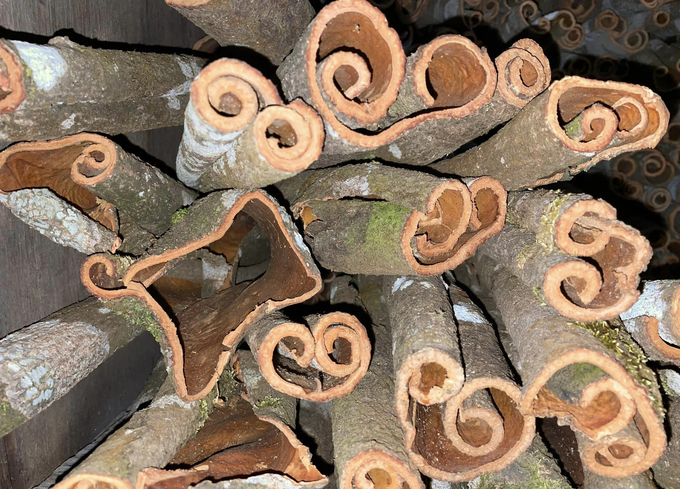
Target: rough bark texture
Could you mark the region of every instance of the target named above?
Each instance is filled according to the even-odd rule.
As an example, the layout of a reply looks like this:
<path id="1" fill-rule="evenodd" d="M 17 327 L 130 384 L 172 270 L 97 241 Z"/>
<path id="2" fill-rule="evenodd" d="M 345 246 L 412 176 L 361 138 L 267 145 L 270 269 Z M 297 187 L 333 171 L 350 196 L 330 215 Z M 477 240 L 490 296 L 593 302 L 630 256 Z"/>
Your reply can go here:
<path id="1" fill-rule="evenodd" d="M 349 160 L 378 158 L 393 162 L 424 165 L 442 157 L 507 120 L 514 112 L 500 93 L 494 98 L 497 80 L 496 69 L 486 53 L 464 37 L 455 35 L 442 36 L 417 50 L 407 61 L 397 34 L 389 28 L 383 14 L 367 2 L 359 0 L 344 0 L 327 6 L 321 10 L 278 71 L 286 98 L 291 99 L 300 97 L 319 111 L 326 124 L 327 136 L 323 153 L 315 166 L 328 166 Z M 536 44 L 529 47 L 526 42 L 521 46 L 513 46 L 505 56 L 512 59 L 523 58 L 524 63 L 532 65 L 535 75 L 529 87 L 516 87 L 518 91 L 531 98 L 544 89 L 549 81 L 549 64 Z M 498 58 L 497 66 L 504 71 L 510 60 Z M 354 75 L 348 73 L 348 67 L 352 68 Z M 520 70 L 519 61 L 514 70 Z"/>
<path id="2" fill-rule="evenodd" d="M 189 400 L 202 398 L 213 387 L 234 349 L 257 318 L 285 306 L 302 302 L 316 294 L 321 289 L 321 279 L 310 253 L 285 210 L 262 191 L 233 190 L 213 193 L 195 202 L 175 225 L 155 242 L 146 254 L 125 269 L 118 269 L 111 256 L 93 255 L 84 263 L 81 276 L 86 287 L 94 294 L 104 298 L 135 302 L 121 307 L 139 314 L 160 343 L 168 366 L 172 371 L 180 397 Z M 229 232 L 237 215 L 242 212 L 257 223 L 268 235 L 273 257 L 267 272 L 256 281 L 222 289 L 211 297 L 201 299 L 202 284 L 162 277 L 180 259 L 192 252 L 206 247 L 215 253 L 224 254 L 231 249 Z M 151 292 L 161 296 L 157 300 Z"/>
<path id="3" fill-rule="evenodd" d="M 305 230 L 305 236 L 319 262 L 326 268 L 347 273 L 428 275 L 440 273 L 453 268 L 473 253 L 479 245 L 502 228 L 505 212 L 505 194 L 501 186 L 492 179 L 478 179 L 467 183 L 467 188 L 461 181 L 440 179 L 420 172 L 368 163 L 306 172 L 278 185 L 296 216 L 301 219 Z M 400 186 L 392 185 L 399 180 Z"/>
<path id="4" fill-rule="evenodd" d="M 649 89 L 640 86 L 614 82 L 603 82 L 573 77 L 567 77 L 552 84 L 550 88 L 531 102 L 495 135 L 480 145 L 458 156 L 436 163 L 432 167 L 441 173 L 468 176 L 488 175 L 496 178 L 509 190 L 536 186 L 560 180 L 591 167 L 599 161 L 609 159 L 623 152 L 655 147 L 667 129 L 669 113 L 661 99 Z M 598 121 L 597 126 L 591 126 L 592 121 Z M 602 127 L 599 131 L 593 127 Z"/>
<path id="5" fill-rule="evenodd" d="M 204 62 L 201 58 L 189 56 L 94 49 L 76 44 L 65 37 L 55 37 L 46 45 L 37 45 L 20 41 L 0 41 L 0 61 L 3 66 L 3 90 L 9 93 L 0 104 L 0 140 L 6 142 L 55 138 L 84 131 L 96 131 L 108 134 L 117 134 L 180 125 L 188 99 L 191 80 L 198 74 Z"/>
<path id="6" fill-rule="evenodd" d="M 503 322 L 519 353 L 517 366 L 524 383 L 521 412 L 538 416 L 558 417 L 590 438 L 589 455 L 583 457 L 584 465 L 596 474 L 611 477 L 623 477 L 640 473 L 648 469 L 662 454 L 666 444 L 662 420 L 663 412 L 660 397 L 653 373 L 644 365 L 644 355 L 623 330 L 622 324 L 614 325 L 601 321 L 589 323 L 569 322 L 538 301 L 530 289 L 505 269 L 489 258 L 477 258 L 475 263 L 483 283 L 490 290 L 503 318 Z M 607 447 L 625 445 L 624 454 L 615 460 L 616 466 L 612 465 Z M 639 432 L 646 433 L 643 444 Z M 633 431 L 638 433 L 636 438 L 630 438 Z"/>
<path id="7" fill-rule="evenodd" d="M 22 423 L 36 415 L 65 394 L 105 360 L 136 337 L 143 330 L 106 307 L 106 301 L 90 298 L 66 308 L 40 321 L 0 339 L 0 436 L 4 436 Z"/>
<path id="8" fill-rule="evenodd" d="M 262 375 L 274 389 L 297 398 L 320 402 L 325 402 L 350 393 L 366 373 L 371 360 L 371 345 L 365 329 L 356 317 L 345 313 L 335 312 L 324 315 L 314 315 L 303 318 L 306 325 L 294 322 L 284 315 L 276 313 L 265 316 L 250 328 L 246 340 L 257 361 Z"/>
<path id="9" fill-rule="evenodd" d="M 82 253 L 89 254 L 101 252 L 114 252 L 121 246 L 121 240 L 118 235 L 64 200 L 48 189 L 26 189 L 12 192 L 7 195 L 0 193 L 0 203 L 4 204 L 14 215 L 49 239 L 63 246 L 71 247 Z"/>
<path id="10" fill-rule="evenodd" d="M 242 61 L 224 58 L 212 63 L 203 70 L 191 86 L 191 98 L 185 114 L 184 133 L 177 157 L 177 174 L 184 183 L 205 192 L 217 189 L 263 187 L 292 176 L 305 169 L 318 158 L 323 145 L 324 131 L 321 119 L 315 111 L 300 100 L 284 105 L 274 84 L 258 71 Z"/>
<path id="11" fill-rule="evenodd" d="M 181 447 L 191 438 L 207 419 L 213 407 L 213 401 L 216 396 L 216 391 L 204 399 L 190 402 L 182 401 L 175 392 L 171 377 L 168 377 L 149 407 L 136 413 L 129 421 L 115 432 L 86 459 L 73 470 L 66 479 L 58 484 L 54 489 L 74 489 L 83 484 L 90 484 L 95 487 L 102 485 L 116 489 L 131 489 L 135 487 L 140 472 L 147 467 L 163 467 L 170 461 Z"/>
<path id="12" fill-rule="evenodd" d="M 291 50 L 314 15 L 314 10 L 308 0 L 267 0 L 263 1 L 241 0 L 165 0 L 168 4 L 203 30 L 222 46 L 245 46 L 267 57 L 273 64 L 278 65 Z"/>
<path id="13" fill-rule="evenodd" d="M 667 425 L 669 429 L 669 441 L 667 449 L 658 461 L 652 468 L 655 480 L 663 489 L 668 489 L 680 486 L 680 467 L 677 462 L 680 456 L 680 374 L 676 371 L 667 369 L 659 371 L 659 375 L 666 399 L 667 413 Z"/>

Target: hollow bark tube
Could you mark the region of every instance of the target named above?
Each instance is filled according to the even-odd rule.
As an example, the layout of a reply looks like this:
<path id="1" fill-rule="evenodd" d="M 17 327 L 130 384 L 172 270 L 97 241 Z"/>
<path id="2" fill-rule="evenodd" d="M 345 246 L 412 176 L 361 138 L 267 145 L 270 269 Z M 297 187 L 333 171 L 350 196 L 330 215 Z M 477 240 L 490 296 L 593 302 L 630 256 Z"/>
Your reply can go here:
<path id="1" fill-rule="evenodd" d="M 460 181 L 440 179 L 418 172 L 370 163 L 308 172 L 280 184 L 279 188 L 291 205 L 294 215 L 302 220 L 306 238 L 323 267 L 347 273 L 428 275 L 441 273 L 456 266 L 472 254 L 479 245 L 501 229 L 504 221 L 505 193 L 501 186 L 492 179 L 483 178 L 468 182 L 468 188 Z M 395 181 L 401 182 L 397 188 L 391 184 Z"/>
<path id="2" fill-rule="evenodd" d="M 273 64 L 278 65 L 293 48 L 296 42 L 314 16 L 314 9 L 308 0 L 269 0 L 258 2 L 243 0 L 167 0 L 165 2 L 199 27 L 222 46 L 245 46 L 267 57 Z"/>
<path id="3" fill-rule="evenodd" d="M 321 288 L 321 279 L 310 253 L 285 210 L 262 191 L 233 190 L 213 193 L 195 202 L 181 220 L 156 241 L 146 254 L 122 271 L 105 255 L 93 255 L 83 265 L 81 277 L 86 288 L 95 295 L 105 298 L 132 301 L 136 303 L 126 308 L 139 312 L 160 343 L 168 366 L 172 371 L 180 397 L 186 400 L 201 399 L 214 385 L 232 353 L 253 322 L 263 315 L 286 306 L 302 302 L 315 295 Z M 269 267 L 264 275 L 253 282 L 225 288 L 207 299 L 201 299 L 201 284 L 164 279 L 163 275 L 183 257 L 196 250 L 207 248 L 218 254 L 227 254 L 234 240 L 237 245 L 246 233 L 235 236 L 230 235 L 231 228 L 240 233 L 234 219 L 241 213 L 258 224 L 268 235 L 272 256 Z"/>
<path id="4" fill-rule="evenodd" d="M 306 316 L 304 324 L 294 322 L 281 313 L 267 315 L 254 324 L 246 336 L 246 340 L 256 358 L 263 376 L 274 389 L 289 395 L 310 401 L 323 402 L 345 395 L 353 390 L 366 373 L 371 357 L 371 346 L 365 329 L 355 316 L 341 312 L 334 312 L 329 314 Z"/>
<path id="5" fill-rule="evenodd" d="M 201 58 L 190 56 L 95 49 L 79 45 L 64 37 L 55 37 L 46 45 L 38 45 L 21 41 L 0 40 L 0 62 L 3 68 L 0 84 L 5 95 L 0 102 L 0 139 L 4 142 L 57 138 L 84 131 L 96 131 L 108 134 L 117 134 L 180 125 L 189 96 L 190 83 L 199 72 L 204 62 Z"/>
<path id="6" fill-rule="evenodd" d="M 680 360 L 680 280 L 659 280 L 657 281 L 647 281 L 643 283 L 643 291 L 638 301 L 629 310 L 622 313 L 621 318 L 629 332 L 642 346 L 647 354 L 656 361 L 667 362 L 676 362 Z"/>
<path id="7" fill-rule="evenodd" d="M 518 365 L 524 385 L 520 408 L 523 413 L 539 416 L 557 417 L 591 439 L 588 449 L 590 455 L 582 458 L 585 467 L 599 475 L 610 477 L 624 477 L 644 472 L 659 458 L 666 446 L 666 437 L 663 428 L 661 399 L 652 372 L 644 365 L 642 353 L 619 327 L 614 327 L 603 321 L 588 323 L 581 322 L 569 323 L 550 308 L 541 305 L 527 286 L 501 266 L 488 258 L 476 258 L 475 263 L 485 287 L 492 291 L 494 299 L 502 315 L 504 324 L 518 351 Z M 615 466 L 607 457 L 597 457 L 594 453 L 606 451 L 608 446 L 616 447 Z"/>
<path id="8" fill-rule="evenodd" d="M 109 357 L 140 334 L 144 330 L 108 308 L 105 301 L 90 298 L 59 311 L 38 322 L 17 331 L 0 339 L 0 437 L 5 435 L 42 411 L 65 394 Z"/>
<path id="9" fill-rule="evenodd" d="M 666 131 L 669 117 L 668 110 L 658 95 L 645 87 L 617 82 L 604 82 L 574 77 L 567 77 L 553 83 L 545 92 L 534 99 L 492 138 L 465 153 L 432 165 L 439 172 L 467 176 L 487 175 L 496 178 L 509 190 L 542 185 L 585 170 L 602 160 L 610 159 L 621 153 L 654 147 Z"/>
<path id="10" fill-rule="evenodd" d="M 187 402 L 181 400 L 175 392 L 171 377 L 168 377 L 159 390 L 150 406 L 134 414 L 128 422 L 116 431 L 100 446 L 71 472 L 66 479 L 55 486 L 55 489 L 76 489 L 84 484 L 111 489 L 132 489 L 136 487 L 139 473 L 147 467 L 161 467 L 166 465 L 183 445 L 193 436 L 212 411 L 214 395 L 202 400 Z"/>

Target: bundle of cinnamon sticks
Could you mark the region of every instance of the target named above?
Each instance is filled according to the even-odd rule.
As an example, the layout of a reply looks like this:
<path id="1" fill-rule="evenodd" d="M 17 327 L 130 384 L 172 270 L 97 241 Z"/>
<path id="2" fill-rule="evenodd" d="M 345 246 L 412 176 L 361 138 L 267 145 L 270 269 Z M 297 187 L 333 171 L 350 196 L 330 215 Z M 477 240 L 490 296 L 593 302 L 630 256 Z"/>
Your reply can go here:
<path id="1" fill-rule="evenodd" d="M 122 346 L 146 330 L 158 341 L 167 373 L 149 380 L 152 403 L 137 412 L 59 482 L 58 489 L 319 488 L 372 489 L 467 487 L 570 487 L 573 482 L 536 432 L 548 417 L 569 428 L 585 480 L 607 487 L 653 487 L 650 477 L 669 488 L 680 479 L 673 457 L 680 457 L 680 280 L 640 280 L 653 255 L 651 244 L 638 230 L 617 219 L 617 209 L 591 195 L 541 186 L 561 182 L 619 154 L 656 147 L 668 129 L 669 113 L 660 96 L 643 86 L 569 76 L 551 84 L 551 67 L 539 43 L 521 38 L 492 60 L 484 49 L 459 34 L 442 34 L 407 55 L 398 36 L 379 9 L 364 0 L 335 0 L 316 13 L 306 0 L 264 1 L 250 11 L 243 0 L 166 0 L 222 45 L 243 45 L 261 53 L 279 68 L 270 78 L 243 60 L 92 49 L 59 37 L 46 45 L 0 40 L 0 203 L 49 239 L 84 253 L 81 281 L 92 296 L 0 340 L 0 436 L 47 408 Z M 114 136 L 129 131 L 182 124 L 184 130 L 175 164 L 177 180 L 117 144 Z M 578 43 L 575 13 L 550 20 L 562 30 L 561 43 Z M 662 167 L 644 163 L 645 171 L 662 179 Z M 422 11 L 410 4 L 401 8 L 405 19 Z"/>

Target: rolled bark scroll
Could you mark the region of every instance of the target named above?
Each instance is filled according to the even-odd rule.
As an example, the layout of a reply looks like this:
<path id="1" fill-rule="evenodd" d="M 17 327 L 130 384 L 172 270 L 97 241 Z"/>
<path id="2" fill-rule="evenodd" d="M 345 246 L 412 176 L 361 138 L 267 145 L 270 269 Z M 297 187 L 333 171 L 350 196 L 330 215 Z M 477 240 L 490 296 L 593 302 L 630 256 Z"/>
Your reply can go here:
<path id="1" fill-rule="evenodd" d="M 233 190 L 213 193 L 197 201 L 189 207 L 187 213 L 150 248 L 147 253 L 133 263 L 121 263 L 121 258 L 99 254 L 86 259 L 81 271 L 82 281 L 88 290 L 99 297 L 119 300 L 119 306 L 124 312 L 138 313 L 159 342 L 168 366 L 172 371 L 180 398 L 187 400 L 201 399 L 214 385 L 233 351 L 254 321 L 263 315 L 288 305 L 300 303 L 316 294 L 321 288 L 321 278 L 312 258 L 286 211 L 262 191 Z M 201 298 L 202 286 L 189 281 L 179 281 L 163 277 L 182 258 L 194 251 L 206 248 L 217 254 L 228 253 L 234 237 L 229 234 L 240 213 L 255 221 L 268 235 L 272 256 L 268 270 L 261 278 L 229 287 L 227 279 L 219 292 L 207 298 Z"/>
<path id="2" fill-rule="evenodd" d="M 321 153 L 324 137 L 323 124 L 316 111 L 298 99 L 285 106 L 274 84 L 258 71 L 242 61 L 224 58 L 216 61 L 204 68 L 191 86 L 191 98 L 186 111 L 183 136 L 177 158 L 177 175 L 187 185 L 205 192 L 217 189 L 263 187 L 292 176 L 308 167 Z"/>
<path id="3" fill-rule="evenodd" d="M 265 472 L 284 474 L 294 487 L 322 488 L 328 480 L 312 465 L 310 452 L 294 435 L 297 406 L 295 398 L 275 392 L 261 376 L 256 361 L 247 350 L 234 357 L 237 375 L 244 380 L 246 391 L 227 402 L 220 402 L 198 433 L 179 450 L 165 468 L 147 468 L 140 475 L 137 487 L 145 489 L 187 489 L 204 480 L 217 481 L 233 478 L 242 478 Z"/>
<path id="4" fill-rule="evenodd" d="M 640 273 L 644 271 L 652 256 L 651 246 L 637 230 L 616 220 L 616 210 L 607 203 L 584 194 L 568 194 L 554 191 L 537 190 L 510 193 L 508 204 L 507 224 L 502 232 L 487 241 L 479 250 L 505 267 L 533 289 L 535 295 L 562 315 L 580 321 L 587 321 L 611 319 L 630 308 L 637 299 Z"/>
<path id="5" fill-rule="evenodd" d="M 514 382 L 497 340 L 494 329 L 484 318 L 481 312 L 463 292 L 454 285 L 449 285 L 447 293 L 441 278 L 414 280 L 404 277 L 391 277 L 384 281 L 383 293 L 389 313 L 392 336 L 396 377 L 396 410 L 405 433 L 405 444 L 412 461 L 423 474 L 438 480 L 456 482 L 471 480 L 483 474 L 496 472 L 513 463 L 530 445 L 536 431 L 533 415 L 522 415 L 519 410 L 521 391 Z M 465 364 L 465 385 L 461 363 Z"/>
<path id="6" fill-rule="evenodd" d="M 649 357 L 656 361 L 680 365 L 680 281 L 676 280 L 643 281 L 643 291 L 639 299 L 631 308 L 620 315 L 627 329 L 636 340 L 643 348 Z"/>
<path id="7" fill-rule="evenodd" d="M 314 15 L 314 9 L 308 0 L 266 0 L 255 2 L 244 0 L 167 0 L 165 2 L 199 27 L 222 46 L 245 46 L 267 57 L 273 64 L 278 65 L 291 50 Z"/>
<path id="8" fill-rule="evenodd" d="M 543 93 L 528 104 L 505 126 L 487 141 L 464 153 L 434 164 L 432 168 L 442 173 L 464 176 L 490 176 L 496 178 L 509 190 L 538 186 L 561 180 L 591 167 L 600 161 L 612 158 L 621 153 L 654 147 L 661 139 L 668 125 L 669 113 L 661 98 L 649 89 L 641 86 L 609 81 L 605 82 L 574 77 L 566 77 L 555 82 Z"/>
<path id="9" fill-rule="evenodd" d="M 107 134 L 118 134 L 181 125 L 183 118 L 183 111 L 188 101 L 190 84 L 205 62 L 202 58 L 192 56 L 95 49 L 77 44 L 64 37 L 55 37 L 46 45 L 38 45 L 21 41 L 0 40 L 0 87 L 4 95 L 0 103 L 0 141 L 7 142 L 56 138 L 84 131 L 96 131 Z"/>
<path id="10" fill-rule="evenodd" d="M 32 188 L 48 188 L 67 202 L 114 232 L 120 230 L 117 210 L 121 219 L 135 224 L 143 229 L 159 236 L 171 226 L 172 216 L 180 208 L 188 205 L 195 199 L 196 194 L 159 170 L 127 152 L 108 138 L 96 134 L 82 133 L 51 141 L 17 143 L 0 152 L 0 193 L 9 194 L 18 190 Z"/>
<path id="11" fill-rule="evenodd" d="M 488 55 L 471 41 L 459 35 L 444 35 L 419 48 L 407 61 L 397 33 L 389 27 L 384 14 L 364 0 L 340 0 L 323 7 L 277 72 L 287 99 L 301 98 L 317 110 L 325 122 L 327 135 L 323 153 L 314 167 L 328 166 L 350 160 L 377 158 L 389 161 L 423 165 L 435 161 L 507 120 L 515 112 L 508 105 L 521 105 L 548 86 L 550 74 L 548 63 L 538 45 L 529 41 L 518 43 L 496 60 L 498 68 L 503 70 L 497 96 L 497 72 Z"/>
<path id="12" fill-rule="evenodd" d="M 52 314 L 41 321 L 14 332 L 0 339 L 0 438 L 42 411 L 69 392 L 73 387 L 118 350 L 139 335 L 144 330 L 107 307 L 106 302 L 92 297 Z"/>
<path id="13" fill-rule="evenodd" d="M 394 372 L 391 351 L 391 341 L 389 329 L 376 321 L 385 314 L 375 312 L 384 306 L 380 303 L 381 283 L 372 284 L 373 291 L 364 290 L 361 300 L 371 315 L 373 336 L 375 340 L 373 357 L 368 372 L 352 393 L 332 401 L 332 419 L 335 466 L 339 489 L 351 489 L 355 487 L 364 487 L 365 481 L 370 480 L 375 486 L 400 487 L 407 489 L 424 489 L 424 485 L 416 468 L 411 462 L 405 449 L 403 433 L 394 408 Z M 336 298 L 345 297 L 349 294 L 342 294 Z"/>
<path id="14" fill-rule="evenodd" d="M 475 252 L 478 246 L 501 229 L 504 223 L 506 197 L 502 186 L 490 178 L 481 178 L 468 182 L 468 187 L 458 180 L 442 179 L 420 172 L 370 163 L 306 172 L 280 184 L 279 188 L 290 204 L 294 216 L 302 221 L 306 239 L 313 251 L 316 259 L 326 268 L 336 271 L 377 275 L 391 274 L 422 275 L 438 274 L 455 267 Z"/>
<path id="15" fill-rule="evenodd" d="M 645 356 L 622 328 L 603 321 L 589 322 L 569 322 L 541 303 L 524 283 L 488 257 L 475 257 L 475 264 L 485 287 L 490 290 L 503 318 L 503 322 L 518 352 L 517 365 L 523 380 L 523 395 L 520 407 L 522 413 L 543 417 L 556 417 L 588 437 L 588 445 L 581 451 L 584 468 L 602 476 L 619 478 L 641 473 L 653 466 L 666 447 L 666 437 L 663 427 L 663 408 L 653 372 L 644 363 Z"/>
<path id="16" fill-rule="evenodd" d="M 67 478 L 55 486 L 55 489 L 78 489 L 84 487 L 100 487 L 108 489 L 133 489 L 138 487 L 137 482 L 141 471 L 148 467 L 162 467 L 171 461 L 180 448 L 204 425 L 213 408 L 216 392 L 212 393 L 204 399 L 188 402 L 181 400 L 175 392 L 172 378 L 168 376 L 149 407 L 135 413 L 130 420 L 112 434 L 90 455 L 68 474 Z"/>
<path id="17" fill-rule="evenodd" d="M 346 395 L 353 390 L 366 373 L 371 359 L 371 345 L 364 326 L 353 315 L 342 312 L 304 317 L 306 325 L 292 321 L 283 314 L 276 313 L 265 316 L 251 327 L 246 337 L 249 346 L 258 363 L 263 376 L 274 389 L 294 397 L 311 401 L 324 402 Z"/>

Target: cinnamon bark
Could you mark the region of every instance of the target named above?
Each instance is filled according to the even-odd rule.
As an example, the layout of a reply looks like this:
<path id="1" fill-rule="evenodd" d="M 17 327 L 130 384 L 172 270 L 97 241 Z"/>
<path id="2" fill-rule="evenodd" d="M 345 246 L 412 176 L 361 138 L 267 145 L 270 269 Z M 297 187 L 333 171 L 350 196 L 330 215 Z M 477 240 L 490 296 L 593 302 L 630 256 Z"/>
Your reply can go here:
<path id="1" fill-rule="evenodd" d="M 290 204 L 294 216 L 302 220 L 306 239 L 313 251 L 316 259 L 326 268 L 347 273 L 428 275 L 441 273 L 456 266 L 475 252 L 478 246 L 503 227 L 505 212 L 505 194 L 501 186 L 492 179 L 482 178 L 468 182 L 468 186 L 459 181 L 439 178 L 419 172 L 369 163 L 307 172 L 280 184 L 279 188 Z"/>
<path id="2" fill-rule="evenodd" d="M 122 220 L 132 223 L 153 234 L 160 235 L 170 227 L 173 214 L 179 208 L 190 204 L 196 196 L 194 192 L 132 154 L 128 153 L 108 138 L 96 134 L 82 133 L 55 140 L 14 144 L 0 153 L 0 193 L 8 194 L 21 189 L 47 187 L 66 201 L 113 231 L 120 230 L 116 210 Z"/>
<path id="3" fill-rule="evenodd" d="M 591 167 L 599 161 L 609 159 L 621 153 L 654 147 L 666 131 L 669 118 L 668 110 L 659 96 L 645 87 L 617 82 L 604 82 L 574 77 L 566 77 L 555 82 L 543 93 L 532 101 L 493 137 L 469 151 L 434 164 L 432 168 L 444 174 L 467 176 L 487 175 L 496 178 L 509 190 L 537 186 L 568 178 Z"/>
<path id="4" fill-rule="evenodd" d="M 0 40 L 1 89 L 5 95 L 0 102 L 0 140 L 7 142 L 56 138 L 84 131 L 96 131 L 108 134 L 117 134 L 180 125 L 189 96 L 190 83 L 205 62 L 200 58 L 191 56 L 95 49 L 77 44 L 64 37 L 55 37 L 46 45 L 38 45 L 21 41 Z"/>
<path id="5" fill-rule="evenodd" d="M 623 330 L 623 326 L 600 321 L 592 322 L 569 322 L 555 313 L 552 308 L 541 305 L 527 286 L 501 266 L 487 257 L 474 260 L 485 287 L 490 290 L 503 318 L 503 322 L 518 352 L 518 365 L 524 385 L 520 408 L 522 413 L 543 417 L 557 417 L 590 439 L 582 454 L 583 467 L 604 477 L 625 477 L 644 472 L 658 460 L 667 445 L 663 424 L 663 410 L 654 375 L 644 363 L 644 355 Z"/>
<path id="6" fill-rule="evenodd" d="M 0 339 L 0 436 L 4 436 L 45 409 L 70 391 L 73 387 L 118 350 L 139 335 L 144 330 L 108 308 L 106 302 L 92 297 L 52 314 L 41 321 L 28 326 Z"/>
<path id="7" fill-rule="evenodd" d="M 328 5 L 320 11 L 277 72 L 287 99 L 301 98 L 317 110 L 325 122 L 327 135 L 323 153 L 314 167 L 329 166 L 350 160 L 378 158 L 392 162 L 425 165 L 442 157 L 507 120 L 514 112 L 501 92 L 503 86 L 530 98 L 544 89 L 549 82 L 549 66 L 539 47 L 529 41 L 520 42 L 497 60 L 497 66 L 504 71 L 498 94 L 494 95 L 497 85 L 496 69 L 487 54 L 466 38 L 456 35 L 441 36 L 416 51 L 407 61 L 397 33 L 388 26 L 384 14 L 364 0 L 341 0 Z M 511 87 L 506 86 L 507 76 L 511 78 Z M 524 76 L 523 81 L 519 74 L 520 67 Z"/>
<path id="8" fill-rule="evenodd" d="M 297 398 L 320 402 L 325 402 L 345 395 L 352 391 L 365 375 L 371 360 L 371 345 L 363 325 L 352 314 L 333 312 L 323 315 L 313 315 L 303 318 L 306 325 L 292 321 L 282 313 L 276 313 L 265 316 L 250 328 L 246 340 L 258 363 L 261 373 L 270 385 L 278 391 Z"/>
<path id="9" fill-rule="evenodd" d="M 165 0 L 168 4 L 208 34 L 222 46 L 245 46 L 267 57 L 273 64 L 278 65 L 291 50 L 301 34 L 314 16 L 314 10 L 308 0 L 269 0 L 254 2 L 243 0 Z"/>
<path id="10" fill-rule="evenodd" d="M 184 133 L 177 157 L 177 174 L 186 185 L 206 192 L 218 189 L 263 187 L 292 176 L 308 167 L 320 154 L 324 138 L 323 124 L 317 113 L 302 101 L 295 100 L 285 106 L 274 84 L 258 71 L 242 61 L 224 58 L 216 61 L 203 69 L 191 86 L 191 98 L 185 114 Z"/>
<path id="11" fill-rule="evenodd" d="M 262 316 L 285 306 L 302 302 L 316 294 L 321 287 L 321 278 L 310 254 L 285 210 L 262 191 L 233 190 L 213 193 L 197 201 L 189 207 L 186 215 L 169 230 L 140 258 L 132 263 L 121 264 L 121 259 L 114 256 L 94 255 L 86 260 L 81 271 L 82 280 L 88 290 L 99 297 L 119 300 L 124 311 L 140 314 L 160 343 L 168 368 L 172 372 L 180 398 L 188 400 L 201 399 L 214 385 L 233 351 L 254 321 Z M 273 257 L 267 272 L 255 281 L 228 288 L 228 279 L 222 285 L 221 290 L 208 298 L 201 298 L 202 285 L 188 280 L 178 280 L 163 276 L 184 257 L 194 251 L 206 248 L 217 254 L 229 254 L 234 240 L 230 233 L 232 225 L 241 213 L 256 222 L 268 235 Z M 242 233 L 234 243 L 240 243 Z"/>
<path id="12" fill-rule="evenodd" d="M 554 191 L 537 190 L 510 193 L 508 205 L 508 223 L 502 232 L 487 241 L 479 251 L 501 264 L 534 290 L 534 295 L 564 316 L 581 321 L 587 321 L 611 319 L 630 308 L 637 299 L 640 273 L 645 270 L 652 255 L 650 244 L 637 230 L 616 220 L 616 210 L 608 204 L 584 194 L 566 194 Z"/>

